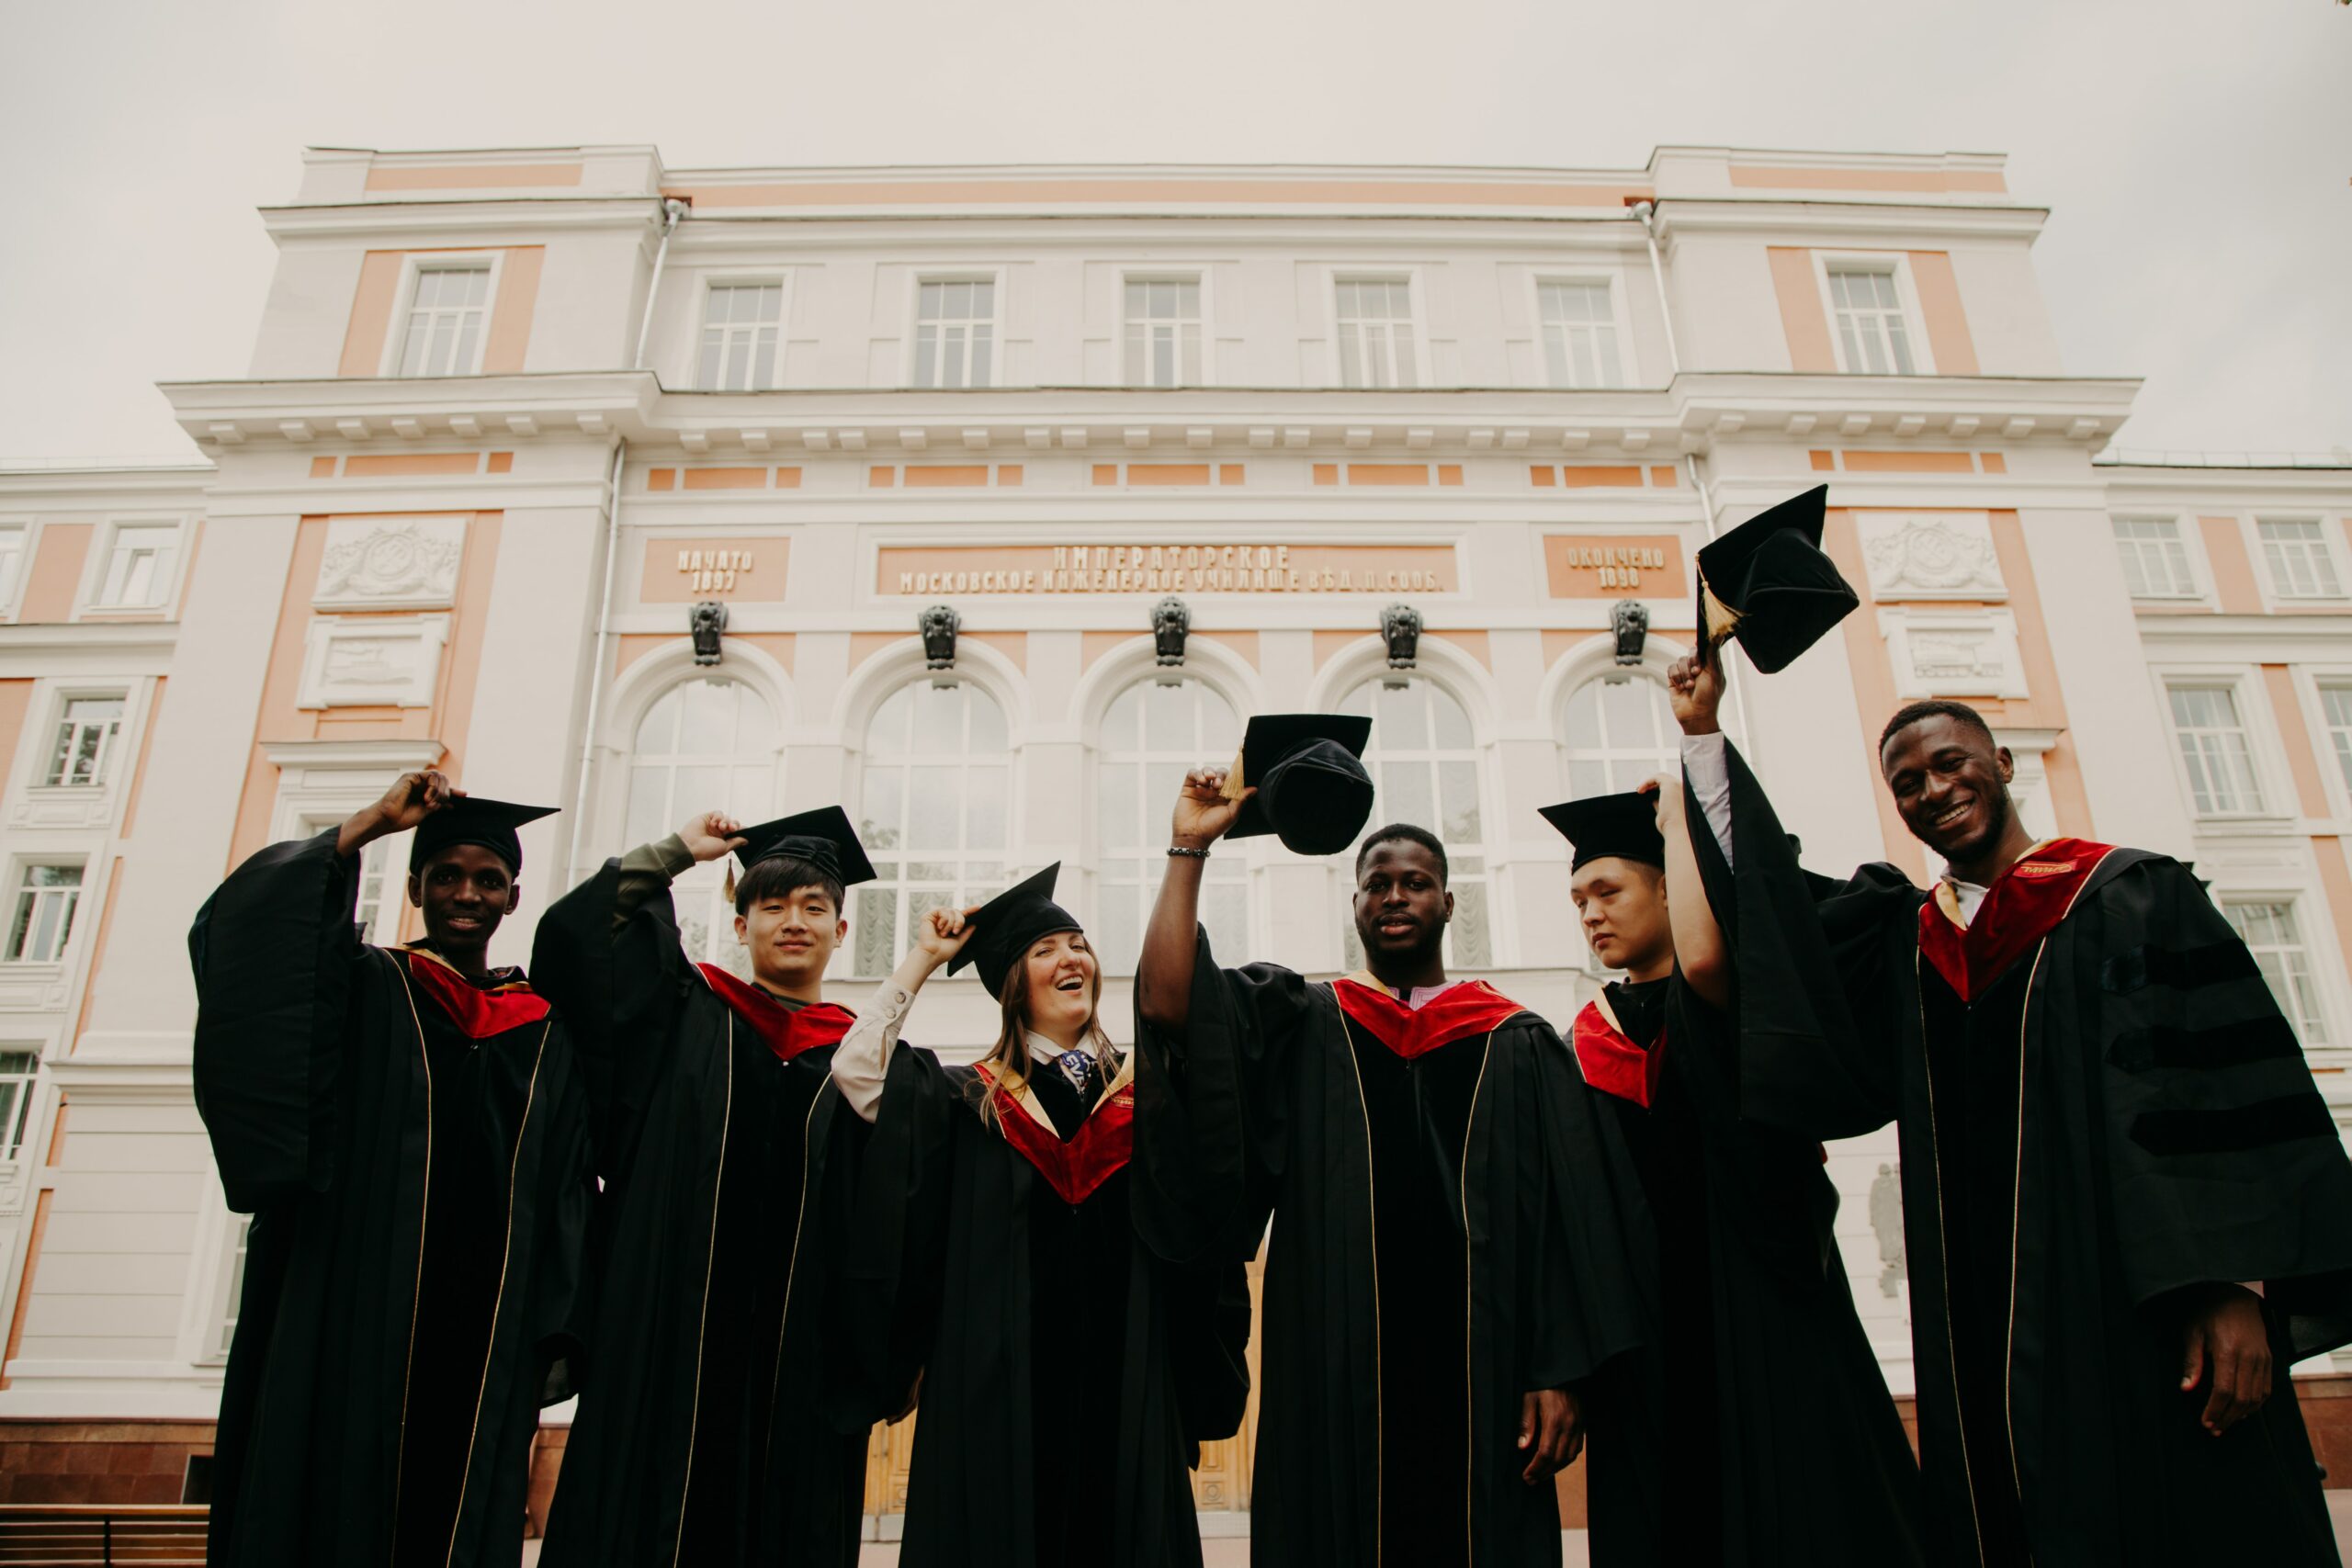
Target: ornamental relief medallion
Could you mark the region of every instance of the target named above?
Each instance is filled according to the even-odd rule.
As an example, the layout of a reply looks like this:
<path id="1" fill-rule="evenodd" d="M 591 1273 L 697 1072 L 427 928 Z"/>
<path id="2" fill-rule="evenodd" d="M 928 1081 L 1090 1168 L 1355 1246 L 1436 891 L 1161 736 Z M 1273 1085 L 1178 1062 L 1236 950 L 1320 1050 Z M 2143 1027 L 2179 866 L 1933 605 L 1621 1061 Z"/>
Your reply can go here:
<path id="1" fill-rule="evenodd" d="M 312 602 L 320 609 L 442 608 L 451 606 L 463 552 L 467 519 L 460 517 L 334 519 L 330 524 Z"/>
<path id="2" fill-rule="evenodd" d="M 1864 514 L 1860 520 L 1861 543 L 1872 596 L 1877 600 L 1959 599 L 1977 601 L 2007 597 L 1987 516 L 1980 512 L 1921 515 Z"/>

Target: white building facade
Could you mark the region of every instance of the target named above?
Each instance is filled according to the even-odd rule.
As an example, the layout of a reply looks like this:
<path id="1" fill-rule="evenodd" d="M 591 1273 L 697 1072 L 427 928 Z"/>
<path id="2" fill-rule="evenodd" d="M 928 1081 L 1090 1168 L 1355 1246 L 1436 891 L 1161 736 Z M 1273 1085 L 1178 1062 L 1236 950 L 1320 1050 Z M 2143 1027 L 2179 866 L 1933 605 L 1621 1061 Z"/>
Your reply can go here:
<path id="1" fill-rule="evenodd" d="M 263 844 L 334 823 L 409 768 L 438 765 L 481 794 L 567 807 L 526 831 L 525 908 L 494 955 L 521 961 L 534 912 L 588 867 L 714 805 L 750 819 L 843 801 L 883 874 L 855 897 L 833 993 L 856 1006 L 925 908 L 978 897 L 1050 862 L 1109 960 L 1108 1021 L 1118 1038 L 1174 786 L 1186 766 L 1227 760 L 1249 713 L 1337 708 L 1373 713 L 1378 818 L 1421 821 L 1450 842 L 1458 905 L 1450 958 L 1565 1025 L 1597 985 L 1566 896 L 1566 850 L 1535 809 L 1674 765 L 1660 673 L 1691 639 L 1690 556 L 1713 534 L 1807 486 L 1830 486 L 1829 548 L 1864 600 L 1842 628 L 1780 677 L 1740 680 L 1731 722 L 1817 865 L 1884 858 L 1930 875 L 1876 781 L 1874 738 L 1899 702 L 1932 694 L 1975 702 L 2015 751 L 2031 825 L 2192 858 L 2278 988 L 2340 1119 L 2351 1125 L 2352 471 L 2101 463 L 2137 384 L 2064 373 L 2030 257 L 2045 212 L 2008 195 L 2000 158 L 1661 149 L 1643 170 L 1099 168 L 668 170 L 650 147 L 450 153 L 310 152 L 295 201 L 265 211 L 279 264 L 245 375 L 164 389 L 207 460 L 177 468 L 0 472 L 0 866 L 12 905 L 0 968 L 0 1441 L 95 1442 L 101 1423 L 154 1423 L 136 1485 L 15 1500 L 172 1501 L 208 1442 L 243 1257 L 190 1097 L 187 924 L 225 871 Z M 1255 841 L 1218 851 L 1207 906 L 1220 950 L 1325 973 L 1350 967 L 1346 868 Z M 1833 1148 L 1847 1265 L 1893 1387 L 1909 1391 L 1908 1332 L 1891 1134 Z M 912 1034 L 951 1052 L 992 1037 L 989 1002 L 964 980 L 933 983 Z M 414 933 L 397 843 L 377 846 L 362 912 L 383 941 Z M 688 931 L 731 956 L 715 871 L 681 886 Z M 1204 1483 L 1209 1506 L 1246 1501 L 1246 1452 Z"/>

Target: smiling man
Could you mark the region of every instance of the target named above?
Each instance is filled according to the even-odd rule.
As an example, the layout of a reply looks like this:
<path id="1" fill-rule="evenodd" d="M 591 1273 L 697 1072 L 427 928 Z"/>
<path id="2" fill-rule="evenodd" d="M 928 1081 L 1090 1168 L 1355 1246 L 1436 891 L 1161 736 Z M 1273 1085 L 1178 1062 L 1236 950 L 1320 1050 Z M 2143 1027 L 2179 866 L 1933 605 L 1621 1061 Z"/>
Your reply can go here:
<path id="1" fill-rule="evenodd" d="M 1845 885 L 1805 876 L 1757 782 L 1719 734 L 1721 665 L 1684 660 L 1669 673 L 1691 787 L 1714 831 L 1700 838 L 1718 908 L 1734 908 L 1742 1111 L 1811 1137 L 1857 1135 L 1894 1120 L 1900 1131 L 1922 1462 L 1935 1561 L 1978 1565 L 2241 1562 L 2299 1565 L 2337 1562 L 2315 1463 L 2288 1372 L 2294 1360 L 2352 1340 L 2352 1172 L 2332 1117 L 2256 962 L 2185 865 L 2161 855 L 2069 837 L 2034 842 L 2008 794 L 2014 761 L 1975 711 L 1956 702 L 1918 702 L 1893 716 L 1881 739 L 1879 765 L 1904 823 L 1948 868 L 1929 894 L 1888 864 L 1864 866 Z"/>
<path id="2" fill-rule="evenodd" d="M 221 1392 L 208 1561 L 259 1568 L 293 1562 L 450 1565 L 513 1563 L 521 1551 L 528 1460 L 541 1404 L 567 1397 L 582 1357 L 572 1331 L 592 1198 L 588 1096 L 565 1028 L 518 970 L 488 964 L 490 940 L 520 902 L 520 826 L 551 811 L 464 796 L 436 771 L 403 774 L 382 798 L 314 838 L 265 848 L 237 868 L 198 914 L 189 939 L 200 1001 L 194 1047 L 194 1087 L 231 1208 L 252 1213 L 238 1321 Z M 423 914 L 424 939 L 395 949 L 363 943 L 353 922 L 367 844 L 413 829 L 407 891 Z"/>
<path id="3" fill-rule="evenodd" d="M 1589 947 L 1601 965 L 1623 972 L 1577 1015 L 1572 1044 L 1586 1083 L 1611 1110 L 1634 1154 L 1656 1239 L 1655 1354 L 1597 1414 L 1589 1494 L 1595 1553 L 1737 1568 L 1804 1562 L 1828 1568 L 1896 1568 L 1923 1562 L 1917 1524 L 1918 1470 L 1854 1304 L 1832 1228 L 1838 1200 L 1814 1140 L 1742 1120 L 1729 1010 L 1735 1004 L 1724 937 L 1713 916 L 1685 829 L 1685 791 L 1678 786 L 1597 796 L 1544 808 L 1542 815 L 1574 845 L 1568 889 Z"/>
<path id="4" fill-rule="evenodd" d="M 823 1346 L 826 1299 L 845 1228 L 848 1175 L 867 1124 L 842 1111 L 829 1064 L 854 1015 L 821 1000 L 824 972 L 846 933 L 845 890 L 875 874 L 845 813 L 835 806 L 747 829 L 720 812 L 697 815 L 672 836 L 614 861 L 554 906 L 541 924 L 533 959 L 546 987 L 577 1017 L 597 1100 L 604 1250 L 596 1309 L 597 1372 L 572 1427 L 541 1561 L 551 1568 L 588 1564 L 854 1564 L 857 1555 L 867 1412 Z M 734 925 L 752 978 L 686 956 L 668 890 L 677 874 L 735 852 Z"/>
<path id="5" fill-rule="evenodd" d="M 1252 1504 L 1251 1559 L 1258 1563 L 1536 1564 L 1560 1560 L 1555 1474 L 1582 1445 L 1580 1398 L 1589 1380 L 1640 1337 L 1635 1275 L 1621 1215 L 1634 1182 L 1621 1143 L 1576 1089 L 1573 1066 L 1552 1027 L 1481 981 L 1449 981 L 1442 945 L 1454 908 L 1443 844 L 1425 829 L 1397 823 L 1365 836 L 1354 860 L 1353 915 L 1367 969 L 1328 984 L 1267 964 L 1221 971 L 1195 919 L 1204 860 L 1256 803 L 1288 840 L 1328 841 L 1328 808 L 1278 794 L 1269 806 L 1213 771 L 1188 774 L 1175 807 L 1170 857 L 1137 974 L 1139 1224 L 1170 1255 L 1252 1257 L 1267 1231 L 1261 1390 Z"/>

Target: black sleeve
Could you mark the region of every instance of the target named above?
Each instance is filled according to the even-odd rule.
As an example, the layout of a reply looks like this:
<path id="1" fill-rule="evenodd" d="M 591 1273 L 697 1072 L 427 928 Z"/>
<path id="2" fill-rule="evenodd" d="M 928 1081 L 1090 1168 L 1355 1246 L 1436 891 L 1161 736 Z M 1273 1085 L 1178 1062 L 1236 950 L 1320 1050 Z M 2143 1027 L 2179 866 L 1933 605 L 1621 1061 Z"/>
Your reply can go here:
<path id="1" fill-rule="evenodd" d="M 2098 935 L 2075 967 L 2097 1027 L 2087 1032 L 2084 1066 L 2102 1082 L 2109 1139 L 2108 1166 L 2125 1277 L 2137 1302 L 2204 1282 L 2261 1281 L 2300 1358 L 2352 1341 L 2352 1164 L 2297 1038 L 2250 953 L 2185 866 L 2153 854 L 2130 866 L 2097 893 Z"/>
<path id="2" fill-rule="evenodd" d="M 533 986 L 557 1007 L 573 1038 L 588 1090 L 596 1171 L 607 1182 L 618 1180 L 628 1168 L 690 988 L 700 984 L 683 951 L 667 887 L 647 889 L 631 884 L 620 860 L 615 859 L 548 908 L 536 930 L 530 969 Z M 632 909 L 624 895 L 643 899 Z"/>
<path id="3" fill-rule="evenodd" d="M 880 1106 L 856 1162 L 854 1192 L 839 1288 L 832 1296 L 836 1332 L 848 1352 L 860 1403 L 894 1421 L 912 1404 L 922 1370 L 936 1334 L 944 1294 L 953 1182 L 954 1117 L 967 1113 L 956 1104 L 971 1075 L 943 1068 L 932 1052 L 902 1043 L 892 1052 Z"/>
<path id="4" fill-rule="evenodd" d="M 1201 1266 L 1162 1265 L 1176 1400 L 1186 1439 L 1196 1445 L 1220 1439 L 1238 1432 L 1247 1408 L 1250 1380 L 1246 1355 L 1253 1316 L 1246 1266 L 1237 1261 Z"/>
<path id="5" fill-rule="evenodd" d="M 1643 1344 L 1654 1315 L 1657 1272 L 1653 1222 L 1622 1131 L 1600 1093 L 1586 1084 L 1571 1051 L 1546 1022 L 1522 1014 L 1532 1037 L 1533 1089 L 1543 1111 L 1532 1120 L 1543 1141 L 1538 1155 L 1546 1175 L 1538 1259 L 1520 1271 L 1525 1298 L 1516 1317 L 1528 1326 L 1521 1360 L 1528 1371 L 1523 1390 L 1563 1387 L 1590 1380 L 1606 1363 Z"/>
<path id="6" fill-rule="evenodd" d="M 1906 1034 L 1901 1009 L 1916 1005 L 1916 978 L 1889 959 L 1915 941 L 1920 893 L 1891 864 L 1867 865 L 1843 885 L 1804 872 L 1765 793 L 1736 750 L 1725 743 L 1732 790 L 1733 859 L 1728 866 L 1711 832 L 1691 834 L 1711 904 L 1733 956 L 1741 1113 L 1817 1139 L 1853 1136 L 1885 1125 L 1896 1111 L 1895 1046 Z M 1705 822 L 1694 797 L 1687 807 L 1695 828 Z"/>
<path id="7" fill-rule="evenodd" d="M 1136 1156 L 1131 1193 L 1137 1231 L 1159 1255 L 1181 1263 L 1216 1258 L 1238 1262 L 1254 1256 L 1270 1211 L 1272 1188 L 1287 1156 L 1289 1114 L 1283 1066 L 1295 1035 L 1307 1016 L 1308 984 L 1293 971 L 1268 964 L 1220 971 L 1204 931 L 1199 932 L 1187 1027 L 1181 1036 L 1156 1030 L 1137 1014 Z"/>
<path id="8" fill-rule="evenodd" d="M 555 1119 L 546 1156 L 549 1172 L 534 1264 L 533 1337 L 546 1374 L 540 1404 L 554 1404 L 579 1393 L 587 1382 L 594 1333 L 591 1236 L 597 1193 L 589 1105 L 584 1084 L 577 1070 L 565 1076 L 563 1090 L 552 1108 Z"/>
<path id="9" fill-rule="evenodd" d="M 194 1090 L 231 1210 L 251 1213 L 328 1189 L 334 1180 L 336 1100 L 355 992 L 354 976 L 364 952 L 355 924 L 358 861 L 335 853 L 338 829 L 310 839 L 269 846 L 242 863 L 202 907 L 190 931 L 189 949 L 199 1003 L 193 1046 Z"/>

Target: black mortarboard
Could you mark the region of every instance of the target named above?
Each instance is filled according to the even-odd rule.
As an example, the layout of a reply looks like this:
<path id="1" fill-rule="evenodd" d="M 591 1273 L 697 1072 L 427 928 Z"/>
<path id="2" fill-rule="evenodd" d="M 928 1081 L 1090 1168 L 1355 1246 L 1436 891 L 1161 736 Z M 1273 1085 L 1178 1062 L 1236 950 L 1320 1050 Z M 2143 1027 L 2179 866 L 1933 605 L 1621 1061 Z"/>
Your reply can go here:
<path id="1" fill-rule="evenodd" d="M 409 870 L 415 873 L 433 855 L 457 845 L 479 845 L 504 859 L 513 875 L 520 876 L 521 849 L 517 829 L 526 823 L 555 814 L 560 807 L 513 804 L 473 795 L 456 796 L 423 818 L 413 834 Z"/>
<path id="2" fill-rule="evenodd" d="M 1665 862 L 1665 843 L 1657 823 L 1655 796 L 1645 793 L 1629 792 L 1592 796 L 1540 808 L 1541 815 L 1573 845 L 1572 872 L 1599 858 L 1620 857 L 1663 868 Z"/>
<path id="3" fill-rule="evenodd" d="M 1710 658 L 1724 641 L 1737 638 L 1758 671 L 1769 674 L 1783 669 L 1858 605 L 1857 595 L 1821 547 L 1827 489 L 1824 484 L 1773 506 L 1702 547 L 1697 555 L 1698 622 L 1702 648 Z"/>
<path id="4" fill-rule="evenodd" d="M 1276 833 L 1285 847 L 1303 855 L 1329 855 L 1351 849 L 1373 808 L 1374 784 L 1360 759 L 1372 729 L 1370 717 L 1311 713 L 1251 716 L 1226 787 L 1229 796 L 1253 785 L 1258 793 L 1242 805 L 1227 839 Z"/>
<path id="5" fill-rule="evenodd" d="M 837 879 L 844 888 L 871 880 L 876 875 L 844 809 L 832 805 L 747 828 L 738 835 L 747 841 L 734 854 L 745 873 L 763 861 L 783 858 L 797 859 Z"/>
<path id="6" fill-rule="evenodd" d="M 991 995 L 1001 996 L 1006 978 L 1023 953 L 1038 939 L 1060 931 L 1082 930 L 1082 923 L 1051 900 L 1061 864 L 1057 862 L 989 900 L 970 917 L 974 934 L 948 966 L 951 976 L 968 964 L 977 966 L 980 978 Z"/>

